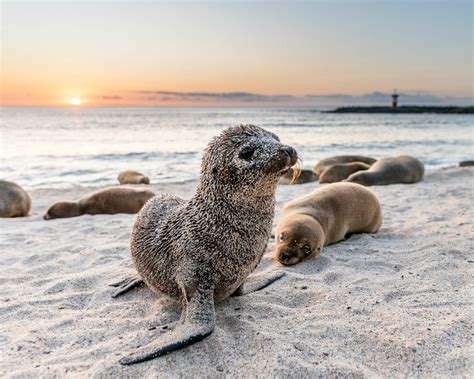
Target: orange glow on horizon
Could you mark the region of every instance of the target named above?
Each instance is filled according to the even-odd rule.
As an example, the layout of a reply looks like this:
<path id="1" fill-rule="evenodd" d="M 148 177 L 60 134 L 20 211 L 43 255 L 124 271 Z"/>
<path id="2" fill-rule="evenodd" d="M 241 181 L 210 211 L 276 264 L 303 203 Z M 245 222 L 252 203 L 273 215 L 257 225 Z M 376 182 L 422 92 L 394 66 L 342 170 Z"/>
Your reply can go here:
<path id="1" fill-rule="evenodd" d="M 470 3 L 446 2 L 442 4 L 397 4 L 385 1 L 375 6 L 370 2 L 282 2 L 278 4 L 255 4 L 243 2 L 213 2 L 205 6 L 197 3 L 165 2 L 99 2 L 95 5 L 88 2 L 11 2 L 2 3 L 2 37 L 0 73 L 0 106 L 49 106 L 60 107 L 133 106 L 242 105 L 246 106 L 283 105 L 288 98 L 299 97 L 290 104 L 309 104 L 311 95 L 331 94 L 357 96 L 378 91 L 388 94 L 395 86 L 403 93 L 422 93 L 445 97 L 472 97 L 472 7 Z M 39 19 L 43 25 L 40 29 L 36 27 Z M 237 96 L 244 91 L 250 96 Z"/>
<path id="2" fill-rule="evenodd" d="M 72 97 L 71 99 L 70 97 L 69 103 L 74 106 L 80 106 L 81 104 L 81 99 L 77 97 Z"/>

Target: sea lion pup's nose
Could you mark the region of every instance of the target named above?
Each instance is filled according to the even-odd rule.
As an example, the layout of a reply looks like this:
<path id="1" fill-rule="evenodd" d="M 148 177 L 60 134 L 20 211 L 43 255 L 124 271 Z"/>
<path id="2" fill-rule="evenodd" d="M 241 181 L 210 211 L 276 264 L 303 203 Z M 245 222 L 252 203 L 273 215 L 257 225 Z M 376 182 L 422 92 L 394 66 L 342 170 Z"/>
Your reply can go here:
<path id="1" fill-rule="evenodd" d="M 285 252 L 280 252 L 279 255 L 279 261 L 284 262 L 285 262 L 290 259 L 290 255 Z"/>
<path id="2" fill-rule="evenodd" d="M 292 159 L 296 159 L 297 158 L 297 154 L 296 150 L 293 147 L 286 145 L 283 147 L 283 151 Z"/>

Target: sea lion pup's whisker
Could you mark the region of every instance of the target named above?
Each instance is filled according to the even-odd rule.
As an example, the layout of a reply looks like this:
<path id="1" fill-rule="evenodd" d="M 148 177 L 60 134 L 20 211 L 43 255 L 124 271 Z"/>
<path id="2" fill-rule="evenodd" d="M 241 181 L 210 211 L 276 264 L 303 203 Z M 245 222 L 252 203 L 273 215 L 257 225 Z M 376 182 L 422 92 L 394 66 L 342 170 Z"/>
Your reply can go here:
<path id="1" fill-rule="evenodd" d="M 298 157 L 296 164 L 291 167 L 292 169 L 293 174 L 292 179 L 289 184 L 293 184 L 299 177 L 302 171 L 303 164 L 302 159 Z"/>

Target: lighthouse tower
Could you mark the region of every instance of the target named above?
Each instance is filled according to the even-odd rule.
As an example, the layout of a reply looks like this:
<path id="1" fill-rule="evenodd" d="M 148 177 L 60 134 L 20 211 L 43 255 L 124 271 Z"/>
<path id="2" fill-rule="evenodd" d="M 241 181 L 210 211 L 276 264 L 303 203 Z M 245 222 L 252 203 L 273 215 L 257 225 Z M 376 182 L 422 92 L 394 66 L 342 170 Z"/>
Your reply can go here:
<path id="1" fill-rule="evenodd" d="M 398 100 L 399 94 L 397 94 L 397 90 L 395 89 L 392 95 L 392 111 L 396 111 L 398 106 Z"/>

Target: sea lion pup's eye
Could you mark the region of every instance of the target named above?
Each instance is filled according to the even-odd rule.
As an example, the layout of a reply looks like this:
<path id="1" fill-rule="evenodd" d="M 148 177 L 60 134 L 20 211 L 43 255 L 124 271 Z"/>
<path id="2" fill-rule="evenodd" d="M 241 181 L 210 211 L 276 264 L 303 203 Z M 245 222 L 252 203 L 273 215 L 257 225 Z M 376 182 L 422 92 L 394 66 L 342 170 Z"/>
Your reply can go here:
<path id="1" fill-rule="evenodd" d="M 255 149 L 251 147 L 244 147 L 239 153 L 239 158 L 246 160 L 250 160 L 252 157 L 255 151 Z"/>
<path id="2" fill-rule="evenodd" d="M 307 244 L 303 246 L 303 251 L 304 257 L 308 257 L 311 253 L 311 247 Z"/>

